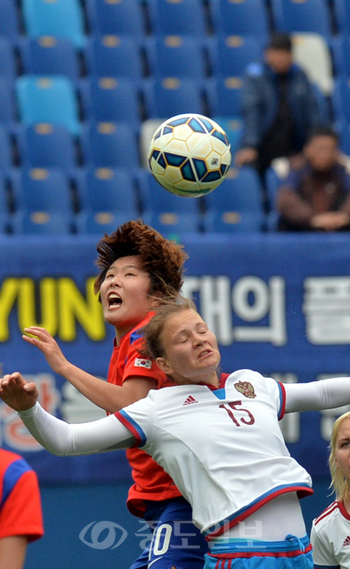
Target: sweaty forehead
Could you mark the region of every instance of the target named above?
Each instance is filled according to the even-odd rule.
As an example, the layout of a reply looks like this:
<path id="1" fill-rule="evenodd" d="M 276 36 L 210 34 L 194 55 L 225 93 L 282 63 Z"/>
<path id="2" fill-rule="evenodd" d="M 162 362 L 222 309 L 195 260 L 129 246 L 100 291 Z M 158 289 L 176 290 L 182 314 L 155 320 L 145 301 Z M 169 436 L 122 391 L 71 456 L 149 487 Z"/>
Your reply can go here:
<path id="1" fill-rule="evenodd" d="M 182 311 L 171 314 L 167 317 L 166 327 L 174 334 L 180 331 L 194 326 L 199 323 L 202 323 L 203 321 L 201 317 L 195 310 L 191 309 L 187 309 Z"/>

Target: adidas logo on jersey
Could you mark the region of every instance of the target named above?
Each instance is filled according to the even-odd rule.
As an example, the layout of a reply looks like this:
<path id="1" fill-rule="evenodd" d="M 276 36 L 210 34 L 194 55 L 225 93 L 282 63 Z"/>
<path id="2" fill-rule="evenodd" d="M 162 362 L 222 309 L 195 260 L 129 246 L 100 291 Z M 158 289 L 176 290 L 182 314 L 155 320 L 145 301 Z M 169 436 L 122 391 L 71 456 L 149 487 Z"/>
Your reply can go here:
<path id="1" fill-rule="evenodd" d="M 183 404 L 183 406 L 191 404 L 198 403 L 198 402 L 194 397 L 190 395 L 185 401 Z"/>
<path id="2" fill-rule="evenodd" d="M 350 536 L 347 536 L 342 545 L 343 547 L 345 546 L 349 546 L 350 544 Z"/>

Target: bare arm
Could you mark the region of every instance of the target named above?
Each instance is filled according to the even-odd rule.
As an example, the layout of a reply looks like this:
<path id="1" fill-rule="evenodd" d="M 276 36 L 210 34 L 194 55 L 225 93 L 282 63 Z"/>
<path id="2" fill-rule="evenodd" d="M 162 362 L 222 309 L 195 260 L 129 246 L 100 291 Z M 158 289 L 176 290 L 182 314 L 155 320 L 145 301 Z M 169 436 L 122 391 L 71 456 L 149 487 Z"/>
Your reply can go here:
<path id="1" fill-rule="evenodd" d="M 11 536 L 0 539 L 0 565 L 1 569 L 22 569 L 24 566 L 27 548 L 28 541 L 26 536 Z"/>
<path id="2" fill-rule="evenodd" d="M 34 326 L 25 329 L 26 334 L 34 334 L 35 337 L 24 335 L 21 337 L 27 342 L 41 350 L 53 371 L 62 376 L 74 386 L 79 391 L 92 402 L 109 413 L 113 413 L 146 396 L 150 390 L 156 388 L 156 381 L 151 378 L 147 379 L 140 377 L 131 378 L 124 382 L 123 386 L 117 386 L 95 377 L 74 365 L 69 362 L 65 357 L 57 343 L 47 330 L 40 327 Z"/>
<path id="3" fill-rule="evenodd" d="M 342 377 L 340 378 L 332 378 L 306 383 L 284 384 L 286 395 L 286 412 L 296 412 L 320 410 L 339 407 L 350 403 L 350 377 Z"/>

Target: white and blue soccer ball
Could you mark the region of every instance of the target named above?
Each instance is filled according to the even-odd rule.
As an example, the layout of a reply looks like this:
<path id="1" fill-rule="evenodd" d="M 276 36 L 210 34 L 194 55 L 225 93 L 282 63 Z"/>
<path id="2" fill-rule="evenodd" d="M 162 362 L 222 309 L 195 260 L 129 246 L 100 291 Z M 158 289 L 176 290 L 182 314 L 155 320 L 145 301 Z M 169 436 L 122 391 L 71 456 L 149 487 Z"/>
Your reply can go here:
<path id="1" fill-rule="evenodd" d="M 197 197 L 202 196 L 212 191 L 220 185 L 227 175 L 231 162 L 230 143 L 224 130 L 212 119 L 198 114 L 189 113 L 178 115 L 168 119 L 157 129 L 152 138 L 148 156 L 149 168 L 156 180 L 168 191 L 179 196 L 190 197 Z"/>

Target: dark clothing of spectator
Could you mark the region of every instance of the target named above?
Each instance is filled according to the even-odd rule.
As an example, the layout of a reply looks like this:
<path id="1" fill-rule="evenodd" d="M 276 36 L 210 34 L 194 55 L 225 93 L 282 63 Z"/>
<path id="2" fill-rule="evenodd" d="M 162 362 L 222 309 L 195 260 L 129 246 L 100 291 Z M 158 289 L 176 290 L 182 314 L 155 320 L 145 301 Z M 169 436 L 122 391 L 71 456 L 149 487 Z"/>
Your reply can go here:
<path id="1" fill-rule="evenodd" d="M 288 72 L 283 74 L 278 74 L 266 63 L 252 63 L 247 67 L 242 90 L 242 102 L 243 130 L 239 148 L 255 148 L 259 151 L 256 166 L 261 174 L 271 163 L 274 158 L 296 154 L 302 151 L 308 133 L 312 126 L 320 124 L 325 119 L 321 115 L 321 110 L 315 88 L 309 81 L 304 71 L 293 63 Z"/>
<path id="2" fill-rule="evenodd" d="M 323 231 L 322 229 L 313 227 L 311 221 L 315 215 L 333 211 L 341 211 L 347 213 L 350 217 L 350 176 L 343 165 L 338 163 L 329 170 L 323 172 L 314 170 L 308 162 L 298 168 L 292 168 L 288 176 L 279 189 L 276 200 L 276 206 L 279 213 L 278 231 Z M 350 231 L 350 224 L 338 229 L 344 231 Z"/>

